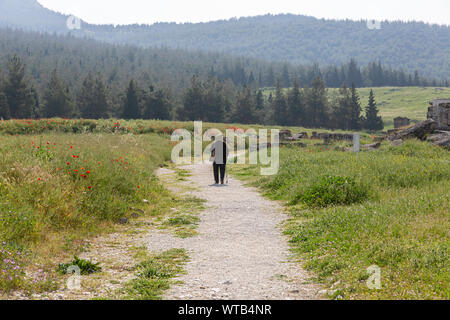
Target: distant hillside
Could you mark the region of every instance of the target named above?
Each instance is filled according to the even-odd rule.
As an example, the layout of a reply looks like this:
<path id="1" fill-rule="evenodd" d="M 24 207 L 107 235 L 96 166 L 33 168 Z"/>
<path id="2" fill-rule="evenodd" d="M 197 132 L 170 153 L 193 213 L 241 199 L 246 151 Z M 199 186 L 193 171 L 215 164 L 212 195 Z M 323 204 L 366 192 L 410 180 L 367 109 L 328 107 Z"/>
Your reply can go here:
<path id="1" fill-rule="evenodd" d="M 45 8 L 35 0 L 0 0 L 0 26 L 6 26 L 19 28 L 36 31 L 55 32 L 67 32 L 66 22 L 68 17 L 52 11 Z"/>
<path id="2" fill-rule="evenodd" d="M 341 65 L 353 57 L 361 64 L 379 60 L 385 65 L 411 72 L 418 70 L 425 76 L 450 79 L 450 27 L 446 26 L 431 25 L 419 22 L 383 22 L 380 30 L 370 30 L 364 21 L 344 21 L 326 20 L 297 15 L 262 16 L 204 23 L 191 24 L 160 23 L 149 26 L 135 25 L 116 27 L 91 25 L 83 23 L 81 31 L 71 31 L 71 33 L 109 42 L 145 46 L 165 46 L 176 48 L 223 52 L 274 61 L 284 61 L 297 64 L 309 64 L 317 62 L 323 65 L 334 64 Z M 0 26 L 17 26 L 40 31 L 68 32 L 65 22 L 68 17 L 43 8 L 34 0 L 0 0 Z"/>

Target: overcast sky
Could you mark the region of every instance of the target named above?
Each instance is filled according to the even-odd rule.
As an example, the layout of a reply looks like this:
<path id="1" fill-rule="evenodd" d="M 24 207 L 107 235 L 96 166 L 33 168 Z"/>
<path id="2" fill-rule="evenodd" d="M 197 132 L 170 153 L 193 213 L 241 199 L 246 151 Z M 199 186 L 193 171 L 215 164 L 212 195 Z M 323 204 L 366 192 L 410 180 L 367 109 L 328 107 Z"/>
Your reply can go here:
<path id="1" fill-rule="evenodd" d="M 123 24 L 140 23 L 151 24 L 157 22 L 203 22 L 236 17 L 260 15 L 270 13 L 274 14 L 285 13 L 303 14 L 322 18 L 394 20 L 402 20 L 406 21 L 415 20 L 450 25 L 450 0 L 312 0 L 220 0 L 119 0 L 37 0 L 46 7 L 67 14 L 72 14 L 90 23 L 101 24 Z"/>

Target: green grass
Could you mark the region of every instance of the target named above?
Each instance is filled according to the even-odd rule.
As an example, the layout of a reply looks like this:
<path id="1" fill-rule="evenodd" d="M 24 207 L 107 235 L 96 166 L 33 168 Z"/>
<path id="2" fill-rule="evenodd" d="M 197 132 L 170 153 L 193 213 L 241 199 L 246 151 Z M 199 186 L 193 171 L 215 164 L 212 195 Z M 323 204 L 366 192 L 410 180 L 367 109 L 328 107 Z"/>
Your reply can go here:
<path id="1" fill-rule="evenodd" d="M 257 166 L 233 166 L 233 174 L 261 188 L 262 192 L 270 198 L 285 201 L 290 218 L 284 229 L 290 237 L 293 251 L 306 261 L 306 267 L 317 275 L 317 280 L 330 288 L 337 282 L 332 297 L 341 296 L 345 299 L 450 299 L 449 221 L 450 179 L 450 152 L 425 143 L 408 140 L 402 147 L 395 148 L 385 143 L 379 151 L 362 152 L 358 155 L 317 148 L 304 149 L 284 148 L 280 151 L 281 165 L 279 173 L 271 177 L 260 177 Z M 353 204 L 327 204 L 326 208 L 312 207 L 302 201 L 298 201 L 326 176 L 337 176 L 348 177 L 357 184 L 369 187 L 366 199 Z M 366 286 L 367 268 L 372 265 L 379 265 L 382 273 L 382 290 L 371 290 Z"/>
<path id="2" fill-rule="evenodd" d="M 160 300 L 163 292 L 169 288 L 173 278 L 183 272 L 183 266 L 188 261 L 188 257 L 184 249 L 171 249 L 160 254 L 156 254 L 146 258 L 136 266 L 136 278 L 127 283 L 124 290 L 124 299 L 131 300 Z"/>
<path id="3" fill-rule="evenodd" d="M 450 98 L 450 88 L 418 87 L 402 87 L 398 88 L 390 87 L 385 87 L 381 88 L 373 88 L 380 113 L 385 123 L 387 129 L 393 128 L 393 119 L 399 116 L 403 117 L 407 117 L 413 120 L 421 121 L 426 120 L 430 100 L 431 101 L 438 98 Z M 364 88 L 358 90 L 360 94 L 364 107 L 367 103 L 369 96 L 370 88 Z"/>
<path id="4" fill-rule="evenodd" d="M 73 243 L 108 230 L 123 217 L 130 218 L 135 208 L 140 209 L 150 216 L 166 215 L 172 207 L 172 195 L 164 189 L 154 174 L 155 169 L 170 158 L 171 147 L 166 137 L 155 134 L 139 135 L 89 134 L 74 134 L 48 133 L 41 135 L 0 136 L 0 248 L 13 248 L 15 252 L 28 253 L 29 258 L 24 267 L 29 266 L 38 261 L 50 272 L 56 268 L 55 259 L 63 260 L 79 252 L 80 246 L 66 244 L 68 239 Z M 9 278 L 0 273 L 2 285 L 0 291 L 9 290 L 20 285 L 9 286 L 5 284 Z"/>

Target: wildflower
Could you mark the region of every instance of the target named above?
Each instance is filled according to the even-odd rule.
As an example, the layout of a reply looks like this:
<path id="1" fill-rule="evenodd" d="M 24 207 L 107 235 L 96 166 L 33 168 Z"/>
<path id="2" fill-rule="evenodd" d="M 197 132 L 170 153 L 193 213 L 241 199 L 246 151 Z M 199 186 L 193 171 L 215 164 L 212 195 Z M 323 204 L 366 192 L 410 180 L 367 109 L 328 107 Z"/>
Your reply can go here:
<path id="1" fill-rule="evenodd" d="M 38 178 L 38 181 L 41 181 L 41 178 Z"/>
<path id="2" fill-rule="evenodd" d="M 85 172 L 88 174 L 90 174 L 92 172 L 88 170 L 88 171 Z"/>
<path id="3" fill-rule="evenodd" d="M 70 165 L 69 161 L 68 163 L 67 161 L 67 165 Z"/>
<path id="4" fill-rule="evenodd" d="M 139 189 L 142 187 L 138 186 L 136 187 Z"/>
<path id="5" fill-rule="evenodd" d="M 88 189 L 91 190 L 93 188 L 90 186 L 88 186 Z"/>

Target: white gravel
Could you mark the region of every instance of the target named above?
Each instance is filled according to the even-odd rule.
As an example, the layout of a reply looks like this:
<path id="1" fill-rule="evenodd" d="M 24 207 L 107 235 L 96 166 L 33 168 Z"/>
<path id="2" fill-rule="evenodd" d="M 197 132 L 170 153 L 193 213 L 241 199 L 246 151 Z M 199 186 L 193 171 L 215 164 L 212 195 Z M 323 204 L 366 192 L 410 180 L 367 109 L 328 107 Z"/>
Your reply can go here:
<path id="1" fill-rule="evenodd" d="M 192 194 L 207 201 L 207 209 L 200 214 L 199 235 L 188 239 L 180 239 L 161 231 L 148 233 L 143 242 L 149 250 L 158 252 L 172 248 L 185 248 L 188 252 L 190 259 L 185 268 L 187 273 L 176 279 L 182 281 L 182 285 L 175 285 L 166 293 L 165 298 L 170 300 L 179 299 L 197 300 L 214 299 L 233 300 L 256 299 L 276 300 L 293 299 L 319 299 L 319 287 L 311 283 L 308 273 L 297 263 L 290 262 L 287 238 L 282 235 L 280 225 L 286 218 L 281 209 L 276 203 L 263 198 L 255 189 L 243 186 L 240 181 L 230 178 L 229 185 L 222 187 L 211 186 L 213 180 L 211 164 L 203 164 L 182 167 L 192 172 L 188 184 L 196 187 Z M 166 174 L 169 172 L 165 169 L 159 174 Z"/>

